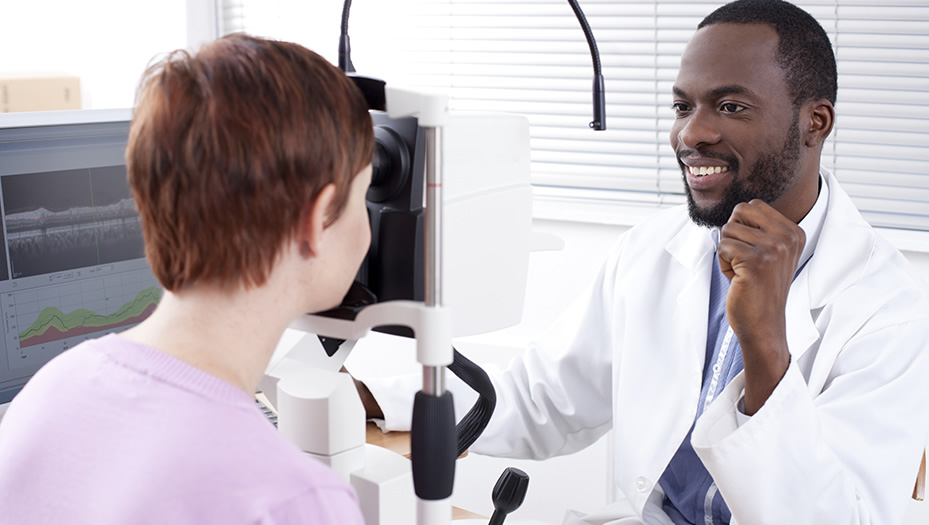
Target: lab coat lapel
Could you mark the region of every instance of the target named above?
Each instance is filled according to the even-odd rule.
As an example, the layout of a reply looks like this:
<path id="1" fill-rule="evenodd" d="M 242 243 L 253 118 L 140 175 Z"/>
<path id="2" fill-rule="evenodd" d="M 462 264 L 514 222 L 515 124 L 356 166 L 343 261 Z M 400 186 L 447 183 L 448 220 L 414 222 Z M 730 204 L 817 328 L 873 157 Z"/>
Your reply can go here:
<path id="1" fill-rule="evenodd" d="M 851 200 L 828 170 L 821 169 L 829 189 L 829 200 L 822 230 L 813 255 L 806 267 L 799 274 L 791 287 L 787 303 L 787 334 L 788 346 L 793 360 L 797 361 L 821 336 L 812 317 L 813 311 L 822 307 L 832 300 L 832 296 L 856 281 L 865 268 L 873 246 L 873 232 L 858 212 Z M 849 230 L 860 230 L 853 233 Z"/>
<path id="2" fill-rule="evenodd" d="M 875 241 L 875 233 L 861 216 L 851 199 L 831 173 L 823 168 L 822 172 L 830 189 L 830 193 L 826 216 L 816 251 L 809 265 L 809 298 L 811 309 L 821 308 L 831 301 L 835 295 L 860 279 L 870 260 Z"/>
<path id="3" fill-rule="evenodd" d="M 682 351 L 678 353 L 679 358 L 686 362 L 679 369 L 689 377 L 674 378 L 681 381 L 676 385 L 689 385 L 688 398 L 684 406 L 691 407 L 695 411 L 699 397 L 706 347 L 711 267 L 715 246 L 708 230 L 690 223 L 665 246 L 666 250 L 676 262 L 687 269 L 682 274 L 687 276 L 677 297 L 673 326 L 683 327 L 678 333 L 676 344 Z M 687 429 L 694 418 L 692 413 L 687 424 Z"/>
<path id="4" fill-rule="evenodd" d="M 792 360 L 796 361 L 815 343 L 819 340 L 820 335 L 812 317 L 810 297 L 809 278 L 809 268 L 804 268 L 793 282 L 788 295 L 785 315 L 786 319 L 786 335 L 788 347 Z"/>

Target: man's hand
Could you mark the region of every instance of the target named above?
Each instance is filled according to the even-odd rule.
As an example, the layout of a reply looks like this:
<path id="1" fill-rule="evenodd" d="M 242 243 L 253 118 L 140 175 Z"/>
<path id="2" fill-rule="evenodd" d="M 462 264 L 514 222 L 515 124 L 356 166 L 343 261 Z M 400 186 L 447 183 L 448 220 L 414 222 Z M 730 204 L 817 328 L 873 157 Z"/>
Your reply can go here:
<path id="1" fill-rule="evenodd" d="M 727 224 L 721 228 L 718 255 L 721 271 L 731 282 L 726 305 L 728 321 L 739 341 L 742 351 L 746 380 L 744 406 L 746 415 L 752 415 L 762 406 L 786 372 L 790 359 L 786 338 L 786 318 L 785 313 L 787 297 L 805 242 L 805 235 L 802 229 L 763 201 L 757 199 L 736 206 Z"/>

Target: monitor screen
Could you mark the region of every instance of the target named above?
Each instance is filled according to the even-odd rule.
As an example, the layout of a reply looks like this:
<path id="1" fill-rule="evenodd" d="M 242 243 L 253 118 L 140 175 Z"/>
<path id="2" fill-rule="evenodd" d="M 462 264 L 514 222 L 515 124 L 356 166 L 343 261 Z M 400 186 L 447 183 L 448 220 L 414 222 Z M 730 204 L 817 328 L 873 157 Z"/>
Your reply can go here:
<path id="1" fill-rule="evenodd" d="M 0 342 L 0 413 L 38 369 L 55 356 L 85 340 L 133 326 L 152 313 L 163 292 L 145 260 L 141 223 L 126 180 L 125 152 L 131 115 L 129 110 L 84 111 L 0 114 L 0 251 L 0 314 L 3 320 Z"/>

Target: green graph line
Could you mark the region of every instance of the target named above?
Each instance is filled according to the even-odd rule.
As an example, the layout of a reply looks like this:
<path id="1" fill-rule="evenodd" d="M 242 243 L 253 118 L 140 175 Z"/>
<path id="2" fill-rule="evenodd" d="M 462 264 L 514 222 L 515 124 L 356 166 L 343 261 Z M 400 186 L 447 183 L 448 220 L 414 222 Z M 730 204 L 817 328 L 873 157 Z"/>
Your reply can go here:
<path id="1" fill-rule="evenodd" d="M 19 334 L 20 341 L 43 334 L 52 327 L 63 333 L 69 330 L 82 327 L 98 327 L 118 323 L 139 315 L 148 307 L 153 304 L 157 304 L 161 297 L 161 290 L 156 285 L 139 292 L 134 299 L 124 304 L 115 312 L 109 315 L 104 315 L 85 309 L 78 309 L 68 313 L 64 313 L 56 307 L 51 306 L 43 309 L 34 323 Z"/>

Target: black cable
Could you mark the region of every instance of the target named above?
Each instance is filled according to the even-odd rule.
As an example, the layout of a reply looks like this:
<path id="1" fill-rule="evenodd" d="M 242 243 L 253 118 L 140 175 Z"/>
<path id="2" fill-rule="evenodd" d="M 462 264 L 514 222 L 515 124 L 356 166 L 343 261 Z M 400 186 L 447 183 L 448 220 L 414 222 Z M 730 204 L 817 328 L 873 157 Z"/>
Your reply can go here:
<path id="1" fill-rule="evenodd" d="M 593 63 L 594 74 L 592 91 L 593 105 L 593 120 L 589 123 L 590 127 L 596 130 L 606 130 L 605 115 L 605 92 L 604 81 L 599 53 L 596 42 L 589 24 L 577 0 L 568 0 L 570 5 L 582 27 L 590 50 Z"/>
<path id="2" fill-rule="evenodd" d="M 569 3 L 581 25 L 591 53 L 593 63 L 594 75 L 601 75 L 602 71 L 601 62 L 597 45 L 594 38 L 591 28 L 577 0 L 568 0 Z"/>
<path id="3" fill-rule="evenodd" d="M 338 65 L 341 70 L 346 73 L 354 73 L 355 69 L 351 60 L 351 54 L 350 39 L 348 33 L 348 24 L 351 4 L 351 0 L 344 0 L 341 21 L 341 27 L 339 39 L 338 54 Z"/>
<path id="4" fill-rule="evenodd" d="M 464 453 L 482 433 L 489 422 L 494 410 L 496 402 L 496 394 L 492 383 L 484 370 L 461 354 L 453 348 L 453 363 L 447 368 L 479 394 L 478 399 L 469 411 L 456 426 L 458 437 L 458 456 Z"/>
<path id="5" fill-rule="evenodd" d="M 343 9 L 341 19 L 341 34 L 348 35 L 348 26 L 349 16 L 351 4 L 351 0 L 345 0 L 343 4 Z"/>

